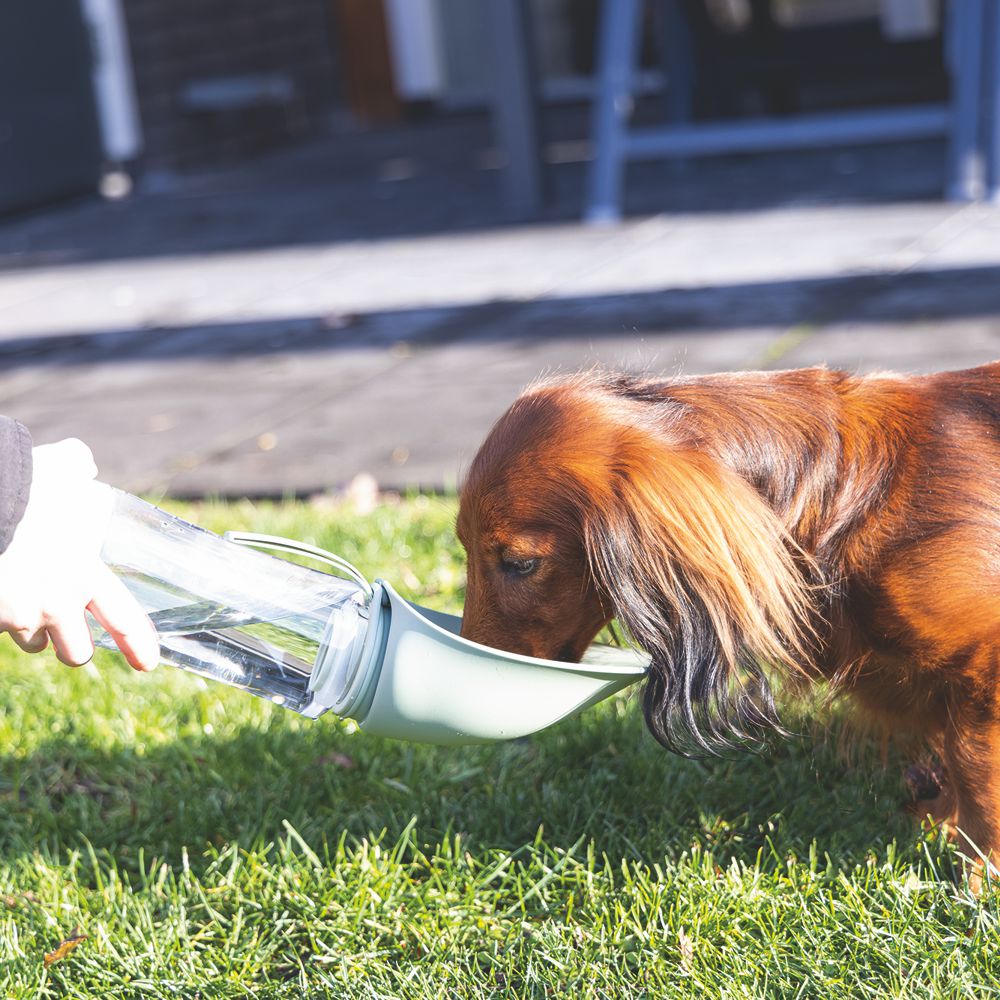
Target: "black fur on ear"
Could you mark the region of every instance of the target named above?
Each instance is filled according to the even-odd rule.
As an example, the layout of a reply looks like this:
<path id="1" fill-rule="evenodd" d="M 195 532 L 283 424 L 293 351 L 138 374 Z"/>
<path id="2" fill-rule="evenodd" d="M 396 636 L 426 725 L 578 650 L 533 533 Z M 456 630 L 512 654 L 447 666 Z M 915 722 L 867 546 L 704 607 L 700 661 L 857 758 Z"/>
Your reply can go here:
<path id="1" fill-rule="evenodd" d="M 600 498 L 591 497 L 583 516 L 585 544 L 595 580 L 634 642 L 651 654 L 652 661 L 643 697 L 644 714 L 650 731 L 663 746 L 686 755 L 721 754 L 737 748 L 759 745 L 768 732 L 781 727 L 765 670 L 805 673 L 811 660 L 814 615 L 813 592 L 793 554 L 794 546 L 776 515 L 744 481 L 699 452 L 667 450 L 660 442 L 634 440 L 623 448 Z"/>

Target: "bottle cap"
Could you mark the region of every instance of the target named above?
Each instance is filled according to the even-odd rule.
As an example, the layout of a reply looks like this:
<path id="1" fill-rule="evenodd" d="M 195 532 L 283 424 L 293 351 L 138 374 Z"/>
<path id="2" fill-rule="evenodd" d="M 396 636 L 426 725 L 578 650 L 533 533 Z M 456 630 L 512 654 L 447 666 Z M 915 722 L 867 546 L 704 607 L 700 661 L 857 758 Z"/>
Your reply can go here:
<path id="1" fill-rule="evenodd" d="M 341 717 L 353 718 L 367 710 L 381 663 L 389 615 L 381 583 L 376 583 L 372 589 L 370 600 L 359 600 L 352 606 L 336 608 L 331 615 L 321 642 L 310 684 L 313 700 L 302 713 L 314 719 L 329 709 Z M 353 612 L 356 618 L 344 618 Z"/>

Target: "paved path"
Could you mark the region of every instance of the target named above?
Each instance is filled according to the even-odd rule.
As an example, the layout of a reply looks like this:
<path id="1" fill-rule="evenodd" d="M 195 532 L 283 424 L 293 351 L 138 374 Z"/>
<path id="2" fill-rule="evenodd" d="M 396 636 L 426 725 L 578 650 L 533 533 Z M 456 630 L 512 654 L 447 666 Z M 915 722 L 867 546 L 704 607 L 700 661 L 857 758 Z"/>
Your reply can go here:
<path id="1" fill-rule="evenodd" d="M 188 247 L 168 232 L 173 210 L 197 227 L 198 198 L 144 196 L 123 207 L 88 205 L 0 225 L 0 363 L 0 410 L 22 418 L 41 442 L 74 433 L 93 445 L 104 479 L 135 491 L 236 495 L 306 494 L 343 485 L 359 472 L 371 472 L 384 487 L 454 488 L 487 429 L 523 386 L 540 375 L 599 364 L 671 372 L 826 364 L 860 370 L 882 367 L 916 370 L 967 366 L 1000 356 L 1000 209 L 923 200 L 893 203 L 784 205 L 650 215 L 610 228 L 587 228 L 565 220 L 512 229 L 481 219 L 476 231 L 404 233 L 295 240 L 295 227 L 241 243 L 239 226 L 209 220 L 207 237 Z M 92 253 L 55 252 L 75 241 Z"/>

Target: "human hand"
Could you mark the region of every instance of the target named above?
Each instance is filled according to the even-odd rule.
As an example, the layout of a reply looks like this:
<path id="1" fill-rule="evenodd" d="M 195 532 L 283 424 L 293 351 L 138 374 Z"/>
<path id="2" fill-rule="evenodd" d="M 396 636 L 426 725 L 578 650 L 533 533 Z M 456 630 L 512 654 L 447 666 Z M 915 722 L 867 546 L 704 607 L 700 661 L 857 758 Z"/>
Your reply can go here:
<path id="1" fill-rule="evenodd" d="M 92 658 L 95 649 L 84 611 L 89 611 L 108 632 L 131 665 L 138 670 L 152 670 L 159 661 L 159 641 L 150 620 L 126 588 L 100 559 L 100 551 L 111 511 L 108 492 L 93 482 L 97 472 L 90 449 L 80 440 L 70 439 L 34 448 L 32 481 L 27 507 L 7 549 L 0 556 L 0 633 L 7 631 L 17 645 L 29 653 L 41 652 L 51 640 L 59 660 L 70 666 L 82 665 Z"/>

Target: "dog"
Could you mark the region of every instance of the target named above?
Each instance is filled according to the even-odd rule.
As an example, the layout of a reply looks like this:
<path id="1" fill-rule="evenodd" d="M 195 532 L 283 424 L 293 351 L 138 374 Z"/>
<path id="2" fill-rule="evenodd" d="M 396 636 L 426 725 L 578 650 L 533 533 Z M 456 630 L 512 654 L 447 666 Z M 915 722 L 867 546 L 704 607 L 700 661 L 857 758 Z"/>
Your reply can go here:
<path id="1" fill-rule="evenodd" d="M 946 784 L 923 812 L 957 835 L 968 856 L 1000 861 L 1000 362 L 968 370 L 922 375 L 883 373 L 859 376 L 824 368 L 665 379 L 597 371 L 540 382 L 528 388 L 495 424 L 471 464 L 461 494 L 456 531 L 467 553 L 468 583 L 461 635 L 476 642 L 542 658 L 576 661 L 599 631 L 614 620 L 652 657 L 642 697 L 645 722 L 661 745 L 686 754 L 721 753 L 755 743 L 780 726 L 769 677 L 792 681 L 826 680 L 886 730 L 914 733 L 938 752 Z"/>

